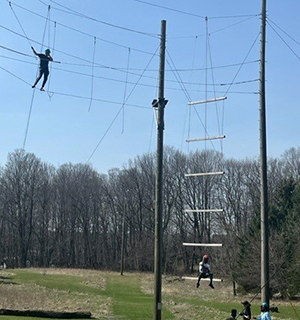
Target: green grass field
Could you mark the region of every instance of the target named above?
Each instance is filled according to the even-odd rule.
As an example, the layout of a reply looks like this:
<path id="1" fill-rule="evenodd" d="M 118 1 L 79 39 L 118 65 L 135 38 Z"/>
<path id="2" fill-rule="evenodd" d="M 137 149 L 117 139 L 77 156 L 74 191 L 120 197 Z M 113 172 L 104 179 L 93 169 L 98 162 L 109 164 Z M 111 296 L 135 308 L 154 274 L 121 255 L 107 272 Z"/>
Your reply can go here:
<path id="1" fill-rule="evenodd" d="M 134 273 L 125 273 L 124 277 L 117 273 L 88 270 L 66 269 L 14 269 L 0 272 L 0 309 L 31 310 L 78 312 L 91 312 L 93 317 L 97 319 L 119 319 L 142 320 L 153 319 L 154 307 L 153 287 L 154 279 L 152 274 Z M 231 292 L 231 287 L 225 283 L 215 283 L 216 290 L 209 289 L 206 282 L 202 282 L 199 289 L 195 289 L 195 283 L 188 281 L 179 281 L 179 277 L 163 277 L 163 304 L 162 319 L 215 320 L 224 320 L 230 316 L 231 309 L 242 310 L 241 301 L 246 299 L 250 301 L 252 296 L 242 296 L 234 297 Z M 280 312 L 272 314 L 273 320 L 290 319 L 300 319 L 300 302 L 272 301 L 271 305 L 277 305 Z M 260 299 L 251 301 L 253 315 L 259 315 Z M 0 316 L 0 320 L 5 319 L 12 320 L 16 319 L 23 320 L 23 317 L 9 316 Z M 26 317 L 26 319 L 40 319 Z"/>

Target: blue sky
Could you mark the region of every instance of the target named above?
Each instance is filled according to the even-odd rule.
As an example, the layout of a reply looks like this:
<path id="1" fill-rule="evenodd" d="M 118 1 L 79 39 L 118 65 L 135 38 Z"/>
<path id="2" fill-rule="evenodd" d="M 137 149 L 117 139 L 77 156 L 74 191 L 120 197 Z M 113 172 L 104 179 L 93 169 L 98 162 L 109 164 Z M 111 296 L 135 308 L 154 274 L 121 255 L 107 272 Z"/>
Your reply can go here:
<path id="1" fill-rule="evenodd" d="M 14 0 L 10 2 L 0 0 L 0 83 L 0 165 L 6 164 L 8 153 L 23 147 L 45 161 L 56 166 L 66 163 L 91 163 L 99 172 L 106 173 L 110 168 L 121 167 L 139 155 L 156 150 L 156 133 L 155 116 L 151 103 L 158 93 L 159 39 L 161 20 L 167 20 L 167 41 L 165 97 L 169 102 L 166 107 L 164 140 L 165 144 L 186 152 L 197 149 L 210 148 L 223 151 L 227 158 L 259 157 L 259 81 L 260 17 L 261 1 L 222 0 L 190 1 L 124 0 L 75 0 Z M 300 114 L 298 97 L 300 57 L 299 38 L 300 22 L 299 18 L 300 4 L 298 0 L 268 1 L 266 97 L 267 107 L 267 140 L 269 157 L 278 157 L 291 147 L 299 147 L 300 127 L 298 123 Z M 38 61 L 31 52 L 31 44 L 40 52 L 49 47 L 56 62 L 52 64 L 46 93 L 30 88 L 36 77 Z M 185 143 L 186 138 L 205 137 L 205 133 L 211 136 L 222 134 L 227 135 L 223 142 L 205 143 Z M 224 96 L 228 97 L 224 102 L 189 107 L 187 101 Z"/>

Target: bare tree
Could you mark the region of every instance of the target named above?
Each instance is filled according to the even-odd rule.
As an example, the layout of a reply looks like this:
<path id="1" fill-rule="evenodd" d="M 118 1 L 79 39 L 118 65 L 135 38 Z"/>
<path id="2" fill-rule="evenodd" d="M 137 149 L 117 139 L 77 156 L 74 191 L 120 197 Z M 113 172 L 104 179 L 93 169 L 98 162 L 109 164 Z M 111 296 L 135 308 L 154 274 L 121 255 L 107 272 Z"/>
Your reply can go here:
<path id="1" fill-rule="evenodd" d="M 14 264 L 17 266 L 26 267 L 29 252 L 32 241 L 32 237 L 34 229 L 34 224 L 36 220 L 38 211 L 37 209 L 38 197 L 38 193 L 42 183 L 42 175 L 43 167 L 41 161 L 33 154 L 27 153 L 23 150 L 17 150 L 14 152 L 9 154 L 7 163 L 3 171 L 1 182 L 1 187 L 4 198 L 3 214 L 7 222 L 12 226 L 16 233 L 17 249 Z"/>

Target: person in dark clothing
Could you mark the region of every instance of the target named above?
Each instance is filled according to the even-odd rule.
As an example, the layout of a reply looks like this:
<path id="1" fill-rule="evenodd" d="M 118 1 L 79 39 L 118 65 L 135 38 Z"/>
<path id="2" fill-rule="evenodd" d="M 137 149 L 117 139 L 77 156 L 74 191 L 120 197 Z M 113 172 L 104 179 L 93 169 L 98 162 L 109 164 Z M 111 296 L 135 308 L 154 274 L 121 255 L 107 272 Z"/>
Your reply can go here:
<path id="1" fill-rule="evenodd" d="M 237 310 L 236 309 L 232 309 L 231 312 L 231 317 L 226 319 L 227 320 L 236 320 L 237 318 L 236 319 L 237 314 Z"/>
<path id="2" fill-rule="evenodd" d="M 208 263 L 209 257 L 206 253 L 203 257 L 202 261 L 199 264 L 199 275 L 197 283 L 197 289 L 200 285 L 200 282 L 201 278 L 210 278 L 209 286 L 213 289 L 214 289 L 213 282 L 212 284 L 213 279 L 213 275 L 210 268 L 210 264 Z"/>
<path id="3" fill-rule="evenodd" d="M 243 318 L 241 319 L 246 320 L 250 320 L 251 318 L 251 304 L 247 301 L 243 301 L 242 303 L 244 307 L 244 309 L 240 314 Z"/>
<path id="4" fill-rule="evenodd" d="M 42 85 L 40 89 L 42 91 L 44 91 L 44 87 L 47 81 L 49 74 L 49 66 L 48 66 L 50 61 L 53 61 L 53 59 L 50 54 L 50 50 L 48 49 L 45 50 L 45 54 L 39 53 L 38 54 L 32 46 L 31 48 L 36 56 L 37 55 L 40 59 L 39 70 L 39 74 L 35 82 L 32 87 L 33 88 L 34 88 L 42 77 L 44 74 L 44 77 Z"/>

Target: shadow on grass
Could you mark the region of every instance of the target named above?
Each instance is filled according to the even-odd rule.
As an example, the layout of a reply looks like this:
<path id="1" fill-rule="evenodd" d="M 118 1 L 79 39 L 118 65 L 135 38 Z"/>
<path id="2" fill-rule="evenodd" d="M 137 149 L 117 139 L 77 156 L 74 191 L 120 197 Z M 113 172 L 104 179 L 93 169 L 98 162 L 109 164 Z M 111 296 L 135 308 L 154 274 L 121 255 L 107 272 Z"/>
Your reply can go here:
<path id="1" fill-rule="evenodd" d="M 1 277 L 0 275 L 0 285 L 6 285 L 8 284 L 17 285 L 17 283 L 13 281 L 12 282 L 12 277 L 10 276 L 6 276 L 2 275 Z"/>

